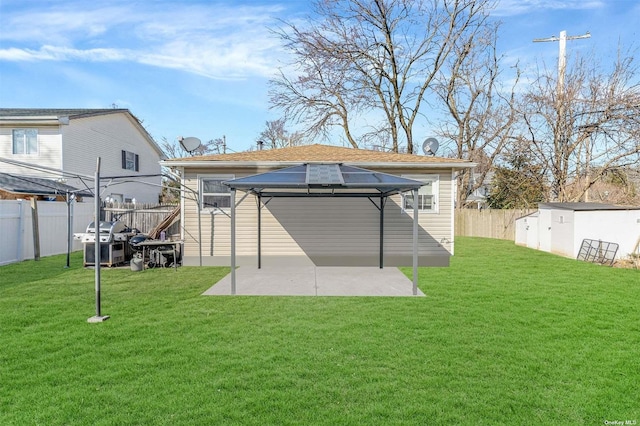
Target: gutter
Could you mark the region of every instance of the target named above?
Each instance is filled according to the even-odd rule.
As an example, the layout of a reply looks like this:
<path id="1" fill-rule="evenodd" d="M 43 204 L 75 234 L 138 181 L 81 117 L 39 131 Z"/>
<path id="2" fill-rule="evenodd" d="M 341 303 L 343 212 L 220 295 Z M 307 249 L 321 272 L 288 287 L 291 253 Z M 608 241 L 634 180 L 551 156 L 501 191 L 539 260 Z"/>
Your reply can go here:
<path id="1" fill-rule="evenodd" d="M 40 116 L 36 117 L 24 116 L 13 116 L 11 117 L 0 117 L 0 124 L 14 125 L 16 124 L 47 125 L 51 125 L 68 124 L 69 117 L 55 116 Z"/>

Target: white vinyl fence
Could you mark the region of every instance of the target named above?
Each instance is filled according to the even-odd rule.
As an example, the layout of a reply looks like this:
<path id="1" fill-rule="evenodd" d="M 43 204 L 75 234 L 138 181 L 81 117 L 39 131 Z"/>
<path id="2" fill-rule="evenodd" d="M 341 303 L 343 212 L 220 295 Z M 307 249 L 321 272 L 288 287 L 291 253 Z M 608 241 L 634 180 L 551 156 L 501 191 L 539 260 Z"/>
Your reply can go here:
<path id="1" fill-rule="evenodd" d="M 0 200 L 0 265 L 12 263 L 34 258 L 34 247 L 32 213 L 30 200 Z M 39 236 L 40 256 L 46 256 L 67 253 L 67 206 L 65 202 L 38 201 L 37 205 Z M 73 202 L 70 207 L 72 223 L 72 233 L 85 232 L 88 225 L 93 219 L 95 209 L 93 203 L 79 203 Z M 78 241 L 73 241 L 72 250 L 82 250 L 82 244 Z"/>

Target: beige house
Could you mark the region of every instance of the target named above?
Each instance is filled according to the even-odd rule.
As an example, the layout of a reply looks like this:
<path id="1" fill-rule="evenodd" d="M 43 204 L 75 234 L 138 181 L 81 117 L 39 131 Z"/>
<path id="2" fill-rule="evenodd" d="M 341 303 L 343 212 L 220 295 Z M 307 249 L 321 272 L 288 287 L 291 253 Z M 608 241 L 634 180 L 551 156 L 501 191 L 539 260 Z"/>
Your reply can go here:
<path id="1" fill-rule="evenodd" d="M 414 225 L 414 207 L 418 210 L 417 245 L 419 266 L 448 266 L 450 257 L 454 252 L 453 212 L 455 195 L 454 178 L 457 170 L 473 167 L 473 163 L 455 159 L 354 149 L 316 144 L 287 148 L 165 160 L 161 164 L 179 172 L 182 177 L 182 216 L 185 265 L 230 265 L 232 249 L 232 212 L 235 219 L 235 252 L 238 265 L 263 265 L 370 266 L 412 266 Z M 413 191 L 402 193 L 400 189 L 415 185 L 418 196 L 417 205 L 413 204 Z M 235 211 L 230 207 L 235 198 Z"/>

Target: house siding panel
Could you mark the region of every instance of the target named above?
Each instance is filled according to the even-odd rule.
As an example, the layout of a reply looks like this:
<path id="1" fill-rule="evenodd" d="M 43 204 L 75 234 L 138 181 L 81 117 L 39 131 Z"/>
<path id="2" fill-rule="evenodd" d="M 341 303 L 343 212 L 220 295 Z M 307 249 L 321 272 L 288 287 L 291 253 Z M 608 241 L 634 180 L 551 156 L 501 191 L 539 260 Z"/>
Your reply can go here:
<path id="1" fill-rule="evenodd" d="M 59 126 L 37 126 L 26 124 L 7 125 L 0 126 L 0 157 L 51 168 L 60 169 L 62 165 L 61 156 L 62 152 Z M 38 131 L 38 153 L 33 155 L 13 155 L 13 129 L 21 129 L 23 128 L 36 128 Z M 0 162 L 0 172 L 32 176 L 35 177 L 50 177 L 47 173 L 31 169 L 26 170 L 22 167 Z"/>
<path id="2" fill-rule="evenodd" d="M 159 164 L 160 156 L 150 145 L 138 129 L 124 113 L 118 113 L 73 119 L 68 126 L 62 126 L 64 140 L 63 165 L 66 171 L 92 176 L 95 172 L 97 156 L 101 158 L 101 176 L 158 175 L 162 172 Z M 122 194 L 124 198 L 136 198 L 137 202 L 148 203 L 156 203 L 160 192 L 161 176 L 154 177 L 136 177 L 135 182 L 114 181 L 111 187 L 104 190 L 104 196 L 114 193 Z M 139 155 L 139 172 L 123 169 L 121 160 L 122 150 L 129 151 Z M 69 181 L 70 186 L 83 187 L 82 182 L 76 181 Z"/>
<path id="3" fill-rule="evenodd" d="M 262 255 L 263 265 L 275 264 L 358 265 L 377 266 L 379 261 L 379 211 L 367 198 L 273 198 L 262 208 Z M 451 171 L 419 171 L 411 174 L 438 174 L 440 179 L 439 188 L 439 214 L 420 212 L 419 249 L 421 265 L 436 264 L 447 264 L 452 250 L 451 210 Z M 388 198 L 385 210 L 384 242 L 385 266 L 411 265 L 412 249 L 412 212 L 404 212 L 401 207 L 400 195 Z M 228 265 L 230 253 L 230 218 L 217 211 L 213 216 L 208 213 L 201 214 L 203 264 Z M 183 214 L 185 226 L 185 264 L 198 264 L 198 220 L 196 204 L 188 194 L 198 191 L 197 175 L 202 174 L 233 174 L 236 178 L 261 172 L 266 170 L 211 170 L 191 170 L 186 174 L 187 197 Z M 236 250 L 239 264 L 257 264 L 257 199 L 250 194 L 237 207 Z M 239 201 L 244 193 L 239 191 L 235 200 Z M 396 170 L 396 174 L 407 174 L 406 170 Z"/>

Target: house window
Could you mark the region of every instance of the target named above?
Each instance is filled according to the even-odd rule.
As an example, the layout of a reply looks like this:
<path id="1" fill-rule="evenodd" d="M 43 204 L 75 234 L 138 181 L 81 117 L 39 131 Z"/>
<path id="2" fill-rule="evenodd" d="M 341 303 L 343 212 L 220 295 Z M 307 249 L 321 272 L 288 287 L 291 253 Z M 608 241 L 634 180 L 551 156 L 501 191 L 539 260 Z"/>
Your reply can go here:
<path id="1" fill-rule="evenodd" d="M 420 181 L 426 184 L 418 189 L 418 210 L 426 212 L 437 213 L 438 211 L 438 197 L 439 179 L 438 175 L 411 175 L 403 177 Z M 403 193 L 403 209 L 409 211 L 413 211 L 414 202 L 413 192 L 411 191 Z"/>
<path id="2" fill-rule="evenodd" d="M 127 151 L 123 150 L 121 151 L 122 157 L 122 168 L 127 170 L 134 171 L 139 171 L 139 157 L 137 154 Z"/>
<path id="3" fill-rule="evenodd" d="M 217 208 L 230 208 L 231 204 L 230 190 L 228 186 L 224 185 L 222 182 L 234 179 L 234 175 L 211 175 L 209 176 L 204 176 L 199 178 L 200 198 L 200 209 L 203 210 Z"/>
<path id="4" fill-rule="evenodd" d="M 30 155 L 37 154 L 38 150 L 38 129 L 13 129 L 13 154 L 25 154 Z"/>

